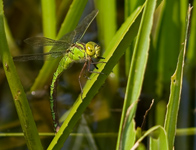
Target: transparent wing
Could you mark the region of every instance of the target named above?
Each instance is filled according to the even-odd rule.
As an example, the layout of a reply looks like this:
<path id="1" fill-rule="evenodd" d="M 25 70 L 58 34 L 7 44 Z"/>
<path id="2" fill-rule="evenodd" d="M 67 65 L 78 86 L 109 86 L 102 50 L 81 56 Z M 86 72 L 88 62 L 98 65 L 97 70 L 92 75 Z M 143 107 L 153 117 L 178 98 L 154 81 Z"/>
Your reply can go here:
<path id="1" fill-rule="evenodd" d="M 54 46 L 59 49 L 63 48 L 68 47 L 72 44 L 65 40 L 54 40 L 49 38 L 43 37 L 31 37 L 24 40 L 27 44 L 28 44 L 32 46 Z"/>
<path id="2" fill-rule="evenodd" d="M 30 60 L 42 60 L 44 55 L 45 56 L 48 56 L 46 57 L 44 57 L 44 59 L 49 60 L 46 58 L 49 56 L 46 55 L 50 55 L 50 57 L 56 58 L 62 55 L 63 50 L 64 52 L 65 53 L 67 49 L 71 46 L 71 43 L 68 43 L 68 39 L 67 41 L 65 40 L 54 40 L 49 38 L 43 37 L 31 37 L 27 39 L 26 38 L 25 42 L 30 45 L 33 46 L 53 46 L 49 53 L 32 54 L 28 55 L 21 56 L 22 61 Z M 25 59 L 25 57 L 27 57 L 26 60 Z M 19 58 L 17 58 L 18 60 L 19 62 Z"/>
<path id="3" fill-rule="evenodd" d="M 74 43 L 81 40 L 85 33 L 88 28 L 97 15 L 98 14 L 98 10 L 94 10 L 79 23 L 77 27 L 72 31 L 66 34 L 59 40 L 54 40 L 49 38 L 43 37 L 31 37 L 25 40 L 26 43 L 32 46 L 53 46 L 49 53 L 45 53 L 33 54 L 29 54 L 21 56 L 13 57 L 14 61 L 20 61 L 37 60 L 41 60 L 46 59 L 46 60 L 59 57 L 63 54 L 66 53 L 70 46 Z"/>
<path id="4" fill-rule="evenodd" d="M 49 60 L 54 59 L 61 56 L 66 52 L 64 51 L 57 51 L 59 52 L 54 52 L 42 53 L 32 54 L 28 54 L 20 56 L 13 57 L 13 60 L 16 61 L 22 61 L 37 60 Z"/>
<path id="5" fill-rule="evenodd" d="M 74 43 L 81 40 L 81 39 L 84 35 L 86 31 L 90 25 L 97 15 L 99 11 L 97 10 L 95 10 L 93 11 L 82 20 L 75 29 L 75 30 L 72 31 L 62 37 L 61 40 L 65 40 L 65 41 L 69 38 L 71 40 L 70 43 Z"/>

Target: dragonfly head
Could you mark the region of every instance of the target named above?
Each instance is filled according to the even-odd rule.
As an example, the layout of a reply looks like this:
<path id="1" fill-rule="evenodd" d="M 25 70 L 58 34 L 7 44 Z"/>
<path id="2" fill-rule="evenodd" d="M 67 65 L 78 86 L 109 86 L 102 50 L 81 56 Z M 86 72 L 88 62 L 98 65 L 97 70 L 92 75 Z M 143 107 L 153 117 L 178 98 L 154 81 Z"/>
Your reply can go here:
<path id="1" fill-rule="evenodd" d="M 86 45 L 86 53 L 91 57 L 96 58 L 100 56 L 100 46 L 97 44 L 93 42 L 88 42 Z"/>

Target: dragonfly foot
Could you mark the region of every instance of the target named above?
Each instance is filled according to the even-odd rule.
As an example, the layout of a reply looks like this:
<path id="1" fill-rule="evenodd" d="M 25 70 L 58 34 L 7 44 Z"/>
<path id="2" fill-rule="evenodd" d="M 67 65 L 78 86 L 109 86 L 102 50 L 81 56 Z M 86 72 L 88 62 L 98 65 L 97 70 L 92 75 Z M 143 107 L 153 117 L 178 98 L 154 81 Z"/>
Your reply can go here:
<path id="1" fill-rule="evenodd" d="M 81 93 L 81 98 L 83 101 L 83 95 L 82 97 L 83 93 Z"/>
<path id="2" fill-rule="evenodd" d="M 94 73 L 101 74 L 105 74 L 103 72 L 91 71 L 88 72 L 90 73 Z"/>
<path id="3" fill-rule="evenodd" d="M 83 76 L 88 80 L 91 80 L 91 78 L 87 76 Z"/>
<path id="4" fill-rule="evenodd" d="M 57 134 L 60 128 L 60 126 L 57 126 L 55 131 Z"/>

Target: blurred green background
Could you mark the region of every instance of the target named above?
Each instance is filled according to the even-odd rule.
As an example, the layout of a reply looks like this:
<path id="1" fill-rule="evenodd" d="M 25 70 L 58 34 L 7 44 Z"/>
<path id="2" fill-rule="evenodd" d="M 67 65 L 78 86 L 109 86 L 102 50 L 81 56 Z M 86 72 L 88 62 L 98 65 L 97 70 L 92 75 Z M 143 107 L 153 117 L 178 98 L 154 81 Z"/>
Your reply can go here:
<path id="1" fill-rule="evenodd" d="M 136 126 L 141 127 L 143 121 L 143 117 L 146 111 L 150 106 L 153 98 L 156 102 L 151 109 L 141 129 L 146 130 L 153 126 L 158 124 L 163 125 L 168 100 L 170 91 L 170 79 L 175 70 L 179 53 L 182 43 L 182 38 L 185 31 L 185 23 L 188 1 L 168 1 L 160 4 L 156 9 L 151 37 L 151 42 L 148 61 L 142 91 L 139 99 L 136 117 Z M 130 47 L 113 70 L 104 84 L 92 101 L 78 122 L 73 132 L 67 140 L 62 149 L 84 150 L 89 149 L 111 150 L 115 149 L 121 114 L 124 99 L 127 80 L 134 42 L 130 42 Z M 37 0 L 4 0 L 4 11 L 7 23 L 7 34 L 9 46 L 12 56 L 16 56 L 25 54 L 40 53 L 44 52 L 42 48 L 32 47 L 22 41 L 28 37 L 43 36 L 43 31 L 41 1 Z M 103 55 L 111 39 L 127 17 L 140 5 L 144 3 L 144 0 L 137 1 L 121 0 L 110 0 L 108 5 L 104 5 L 100 0 L 89 0 L 82 15 L 81 19 L 83 18 L 96 8 L 100 10 L 99 15 L 89 28 L 84 37 L 82 42 L 94 41 L 101 45 Z M 49 103 L 49 87 L 51 80 L 44 88 L 31 92 L 29 92 L 44 62 L 36 60 L 35 61 L 19 62 L 15 63 L 18 73 L 27 95 L 36 123 L 39 132 L 53 132 L 53 127 Z M 188 45 L 188 49 L 185 67 L 180 108 L 179 112 L 177 128 L 186 128 L 195 126 L 195 92 L 195 76 L 195 43 L 192 46 Z M 78 77 L 83 64 L 73 64 L 70 68 L 65 71 L 59 80 L 57 97 L 58 113 L 61 117 L 71 107 L 80 93 L 80 89 L 78 81 Z M 0 72 L 0 133 L 21 133 L 22 131 L 15 108 L 10 90 L 2 66 Z M 0 137 L 0 149 L 27 149 L 24 138 L 20 136 L 9 136 L 5 137 Z M 72 2 L 72 0 L 56 0 L 56 32 L 58 32 Z M 175 149 L 196 149 L 196 137 L 193 135 L 183 135 L 181 136 L 176 136 L 175 145 Z M 46 148 L 53 138 L 52 136 L 43 136 L 41 137 L 44 148 Z M 195 35 L 195 30 L 191 32 L 191 30 L 195 24 L 191 25 L 189 36 Z M 101 18 L 102 12 L 107 17 L 113 18 L 109 20 Z M 108 30 L 103 30 L 104 22 L 109 26 Z M 80 133 L 92 134 L 92 136 L 80 136 Z M 85 85 L 86 79 L 82 77 L 82 84 Z M 147 139 L 143 143 L 147 146 Z M 107 16 L 107 12 L 112 13 Z M 195 22 L 195 17 L 191 22 Z M 61 123 L 65 118 L 61 118 Z M 196 40 L 193 36 L 192 40 Z"/>

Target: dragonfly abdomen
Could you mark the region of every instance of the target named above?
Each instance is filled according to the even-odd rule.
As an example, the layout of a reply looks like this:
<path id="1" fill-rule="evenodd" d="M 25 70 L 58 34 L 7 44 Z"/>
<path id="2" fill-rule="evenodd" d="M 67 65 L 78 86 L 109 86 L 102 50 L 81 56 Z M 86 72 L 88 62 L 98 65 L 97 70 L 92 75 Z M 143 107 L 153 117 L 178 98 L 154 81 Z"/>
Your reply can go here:
<path id="1" fill-rule="evenodd" d="M 57 81 L 62 72 L 67 69 L 70 65 L 71 63 L 83 60 L 84 61 L 86 57 L 85 53 L 85 49 L 79 49 L 78 47 L 74 46 L 72 47 L 71 47 L 69 52 L 63 57 L 59 63 L 58 67 L 56 71 L 53 76 L 52 82 L 50 88 L 50 97 L 51 109 L 52 117 L 54 125 L 55 130 L 59 128 L 59 126 L 58 115 L 55 113 L 56 103 L 54 103 L 54 102 L 56 98 L 56 94 L 57 90 L 56 85 L 57 87 Z M 56 132 L 58 132 L 57 130 Z"/>

